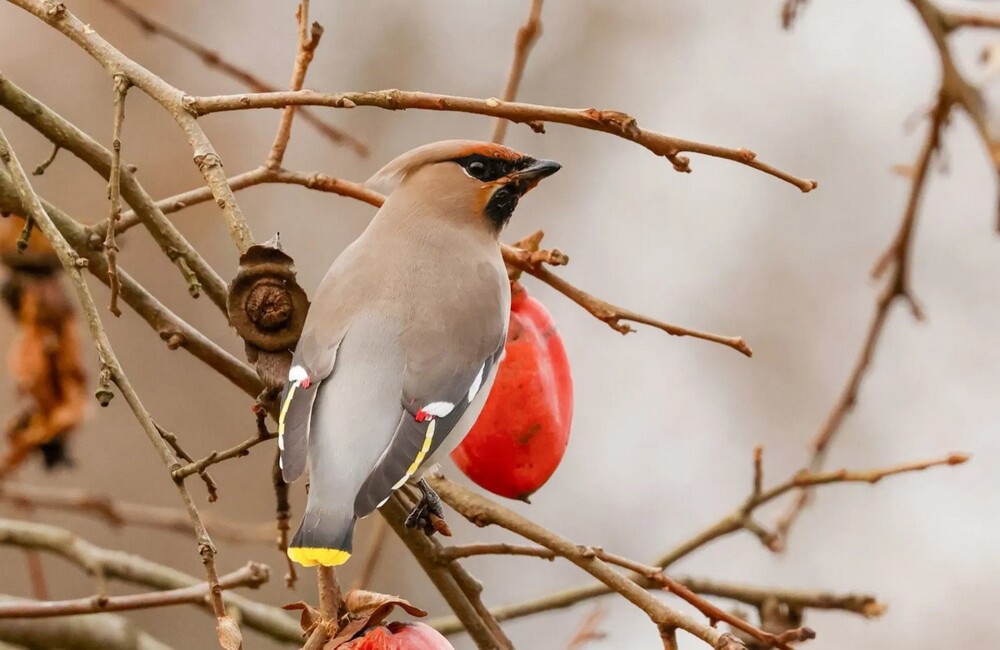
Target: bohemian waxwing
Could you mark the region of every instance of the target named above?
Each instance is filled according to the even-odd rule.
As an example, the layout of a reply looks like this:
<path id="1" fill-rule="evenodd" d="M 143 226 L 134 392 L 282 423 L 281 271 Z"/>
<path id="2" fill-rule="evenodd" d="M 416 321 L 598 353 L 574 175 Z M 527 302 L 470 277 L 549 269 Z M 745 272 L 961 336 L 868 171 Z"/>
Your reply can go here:
<path id="1" fill-rule="evenodd" d="M 502 146 L 481 142 L 456 140 L 433 143 L 414 149 L 389 163 L 367 182 L 389 196 L 368 227 L 334 262 L 315 294 L 283 393 L 279 421 L 280 462 L 285 481 L 295 481 L 309 462 L 310 486 L 304 518 L 288 550 L 289 557 L 303 565 L 339 565 L 349 559 L 356 520 L 371 513 L 427 463 L 453 449 L 472 427 L 486 400 L 504 349 L 510 302 L 509 284 L 497 240 L 522 195 L 561 167 L 555 162 L 534 159 Z M 440 514 L 438 500 L 425 482 L 419 483 L 424 497 L 407 522 L 426 522 L 428 512 Z"/>

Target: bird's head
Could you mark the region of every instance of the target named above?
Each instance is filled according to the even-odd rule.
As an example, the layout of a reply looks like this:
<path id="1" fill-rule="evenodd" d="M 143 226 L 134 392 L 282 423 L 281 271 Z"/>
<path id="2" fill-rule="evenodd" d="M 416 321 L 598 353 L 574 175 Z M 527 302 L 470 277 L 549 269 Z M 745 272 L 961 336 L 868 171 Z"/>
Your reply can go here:
<path id="1" fill-rule="evenodd" d="M 386 165 L 367 182 L 368 186 L 390 195 L 405 193 L 407 199 L 447 218 L 478 221 L 498 233 L 510 218 L 520 198 L 534 187 L 542 179 L 558 171 L 562 166 L 554 161 L 536 159 L 504 146 L 491 143 L 465 140 L 450 140 L 428 144 L 409 151 Z"/>

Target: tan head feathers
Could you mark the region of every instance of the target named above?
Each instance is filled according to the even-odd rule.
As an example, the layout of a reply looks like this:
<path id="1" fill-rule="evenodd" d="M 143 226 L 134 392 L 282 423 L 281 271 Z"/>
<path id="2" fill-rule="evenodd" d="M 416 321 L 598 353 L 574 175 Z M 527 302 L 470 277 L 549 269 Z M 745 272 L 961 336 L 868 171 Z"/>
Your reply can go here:
<path id="1" fill-rule="evenodd" d="M 478 153 L 495 158 L 506 158 L 513 161 L 522 158 L 521 154 L 507 147 L 493 143 L 471 140 L 444 140 L 420 146 L 399 156 L 387 164 L 366 181 L 365 185 L 388 196 L 412 171 L 429 164 L 450 160 Z"/>

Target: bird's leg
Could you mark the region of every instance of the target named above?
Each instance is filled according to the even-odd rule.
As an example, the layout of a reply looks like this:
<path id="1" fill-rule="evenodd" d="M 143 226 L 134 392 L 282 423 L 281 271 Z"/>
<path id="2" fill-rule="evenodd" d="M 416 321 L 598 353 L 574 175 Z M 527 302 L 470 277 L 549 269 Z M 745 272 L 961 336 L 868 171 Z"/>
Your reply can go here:
<path id="1" fill-rule="evenodd" d="M 451 531 L 444 519 L 444 512 L 442 503 L 440 498 L 429 485 L 425 479 L 421 479 L 416 483 L 421 493 L 421 497 L 409 514 L 404 523 L 407 528 L 420 528 L 429 536 L 437 532 L 447 537 L 451 537 Z"/>

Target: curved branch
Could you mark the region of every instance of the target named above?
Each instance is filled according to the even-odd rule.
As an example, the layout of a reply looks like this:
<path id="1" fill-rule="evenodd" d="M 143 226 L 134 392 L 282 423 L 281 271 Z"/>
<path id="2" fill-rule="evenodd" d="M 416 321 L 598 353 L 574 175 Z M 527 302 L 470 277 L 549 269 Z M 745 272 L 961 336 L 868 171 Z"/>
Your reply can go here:
<path id="1" fill-rule="evenodd" d="M 212 587 L 207 582 L 196 585 L 163 591 L 131 595 L 108 597 L 95 597 L 57 601 L 19 600 L 0 602 L 0 619 L 21 618 L 47 618 L 74 615 L 156 608 L 184 604 L 203 604 L 211 595 Z M 241 569 L 219 578 L 219 587 L 226 590 L 241 587 L 257 588 L 269 580 L 269 567 L 251 562 Z"/>
<path id="2" fill-rule="evenodd" d="M 60 648 L 66 650 L 89 650 L 97 647 L 103 650 L 171 650 L 170 646 L 166 645 L 135 625 L 127 617 L 111 614 L 97 614 L 88 616 L 73 616 L 39 620 L 24 619 L 18 620 L 10 619 L 0 620 L 0 641 L 11 643 L 18 648 Z M 9 600 L 10 596 L 0 595 L 0 603 Z M 6 650 L 14 650 L 5 644 L 0 644 Z"/>
<path id="3" fill-rule="evenodd" d="M 442 499 L 469 521 L 479 526 L 496 524 L 548 549 L 576 565 L 602 582 L 611 590 L 620 594 L 647 614 L 655 625 L 685 630 L 716 649 L 734 650 L 746 647 L 733 637 L 667 606 L 633 581 L 614 570 L 592 550 L 574 543 L 552 532 L 500 505 L 486 500 L 437 474 L 432 474 L 428 480 Z"/>
<path id="4" fill-rule="evenodd" d="M 0 73 L 0 104 L 55 144 L 73 154 L 105 179 L 111 178 L 112 154 L 95 140 L 12 82 Z M 226 284 L 218 274 L 201 256 L 157 207 L 126 164 L 121 169 L 121 196 L 136 212 L 139 221 L 145 225 L 158 245 L 171 260 L 183 259 L 194 273 L 210 299 L 225 313 L 227 289 Z M 99 247 L 107 232 L 102 226 L 99 237 L 94 240 L 95 248 Z"/>
<path id="5" fill-rule="evenodd" d="M 212 68 L 236 80 L 250 90 L 256 92 L 269 92 L 278 90 L 278 88 L 262 80 L 250 72 L 223 58 L 218 51 L 210 49 L 163 23 L 150 18 L 119 0 L 103 0 L 107 4 L 148 33 L 161 36 L 198 57 L 207 67 Z M 308 110 L 301 110 L 301 119 L 310 124 L 322 135 L 336 144 L 347 146 L 364 158 L 368 155 L 368 146 L 350 134 L 324 121 Z"/>
<path id="6" fill-rule="evenodd" d="M 256 397 L 262 389 L 262 384 L 254 371 L 171 311 L 124 270 L 120 270 L 119 275 L 122 285 L 120 298 L 151 326 L 170 349 L 182 348 L 229 380 L 251 397 Z M 42 204 L 46 212 L 78 255 L 87 262 L 87 269 L 98 279 L 108 285 L 108 269 L 105 257 L 99 251 L 89 246 L 89 236 L 84 227 L 60 209 L 43 200 Z M 23 214 L 28 212 L 17 196 L 11 180 L 5 171 L 0 168 L 0 209 Z"/>
<path id="7" fill-rule="evenodd" d="M 8 0 L 15 5 L 29 12 L 64 35 L 90 55 L 111 75 L 122 75 L 163 107 L 183 131 L 193 152 L 193 160 L 210 188 L 225 217 L 231 237 L 242 254 L 254 243 L 250 228 L 226 181 L 221 159 L 194 116 L 184 106 L 184 93 L 144 67 L 129 58 L 103 38 L 91 27 L 81 21 L 67 9 L 63 3 L 50 0 Z"/>
<path id="8" fill-rule="evenodd" d="M 667 158 L 678 172 L 690 172 L 689 159 L 682 153 L 693 153 L 730 160 L 753 168 L 792 184 L 805 193 L 817 188 L 817 181 L 797 177 L 758 160 L 754 152 L 741 148 L 729 148 L 675 137 L 642 129 L 631 115 L 614 110 L 578 109 L 546 106 L 515 102 L 504 102 L 496 98 L 480 99 L 423 92 L 389 89 L 366 92 L 321 93 L 309 90 L 210 96 L 189 96 L 184 99 L 186 106 L 195 114 L 200 116 L 216 112 L 265 108 L 283 108 L 290 105 L 312 105 L 339 108 L 369 106 L 392 110 L 412 109 L 460 112 L 503 118 L 512 122 L 528 124 L 533 130 L 542 131 L 545 123 L 557 123 L 610 134 L 639 144 L 655 154 Z"/>
<path id="9" fill-rule="evenodd" d="M 68 530 L 53 526 L 0 518 L 0 545 L 4 545 L 41 550 L 61 556 L 89 573 L 98 568 L 106 577 L 154 589 L 166 590 L 195 586 L 205 582 L 182 572 L 135 555 L 98 547 L 80 538 Z M 281 641 L 301 642 L 302 636 L 300 625 L 282 610 L 250 600 L 237 594 L 223 593 L 223 599 L 227 607 L 236 611 L 243 625 Z M 199 607 L 212 612 L 212 607 L 205 602 Z"/>

